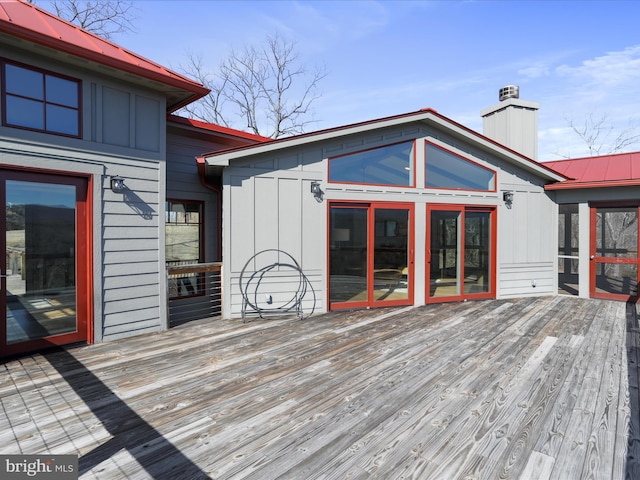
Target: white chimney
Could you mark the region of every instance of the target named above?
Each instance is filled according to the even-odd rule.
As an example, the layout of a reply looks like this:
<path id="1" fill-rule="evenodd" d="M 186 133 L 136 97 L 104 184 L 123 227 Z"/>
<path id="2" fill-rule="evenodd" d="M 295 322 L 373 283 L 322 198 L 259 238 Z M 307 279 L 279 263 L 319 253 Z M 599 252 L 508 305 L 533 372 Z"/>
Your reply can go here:
<path id="1" fill-rule="evenodd" d="M 499 90 L 499 103 L 482 111 L 483 123 L 483 134 L 507 147 L 537 161 L 538 151 L 538 115 L 539 103 L 521 100 L 519 98 L 519 87 L 515 85 L 507 85 Z"/>

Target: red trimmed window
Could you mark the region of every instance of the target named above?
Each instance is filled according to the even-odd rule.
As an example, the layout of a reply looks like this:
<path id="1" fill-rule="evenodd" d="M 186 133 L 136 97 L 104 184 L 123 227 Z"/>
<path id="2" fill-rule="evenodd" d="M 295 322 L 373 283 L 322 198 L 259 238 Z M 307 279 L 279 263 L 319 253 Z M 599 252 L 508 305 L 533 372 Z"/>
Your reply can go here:
<path id="1" fill-rule="evenodd" d="M 335 157 L 329 159 L 329 182 L 336 183 L 345 183 L 398 186 L 414 186 L 414 141 L 413 141 L 404 142 Z"/>
<path id="2" fill-rule="evenodd" d="M 81 137 L 80 81 L 50 72 L 12 63 L 4 62 L 2 66 L 2 125 L 67 136 L 76 137 Z"/>
<path id="3" fill-rule="evenodd" d="M 425 186 L 428 188 L 435 188 L 458 189 L 480 191 L 495 191 L 496 180 L 496 176 L 495 172 L 480 165 L 457 155 L 449 151 L 427 142 L 426 147 L 426 179 Z"/>

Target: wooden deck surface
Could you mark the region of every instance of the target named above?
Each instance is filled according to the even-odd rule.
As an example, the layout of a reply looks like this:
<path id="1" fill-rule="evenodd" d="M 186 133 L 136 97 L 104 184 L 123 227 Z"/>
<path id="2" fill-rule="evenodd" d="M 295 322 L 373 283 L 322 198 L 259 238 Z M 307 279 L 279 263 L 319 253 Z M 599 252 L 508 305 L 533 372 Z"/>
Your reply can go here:
<path id="1" fill-rule="evenodd" d="M 166 332 L 12 360 L 0 366 L 0 454 L 79 454 L 80 478 L 119 479 L 366 479 L 437 479 L 492 480 L 496 479 L 567 480 L 640 478 L 640 419 L 638 395 L 638 325 L 635 305 L 567 297 L 544 297 L 351 312 L 335 312 L 306 319 L 232 320 L 211 319 L 186 324 Z"/>

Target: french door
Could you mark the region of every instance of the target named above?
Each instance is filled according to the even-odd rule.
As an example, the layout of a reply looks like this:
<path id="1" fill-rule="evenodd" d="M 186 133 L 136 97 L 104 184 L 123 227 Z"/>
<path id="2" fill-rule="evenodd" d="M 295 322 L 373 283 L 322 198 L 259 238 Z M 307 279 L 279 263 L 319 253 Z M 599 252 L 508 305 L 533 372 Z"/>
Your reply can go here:
<path id="1" fill-rule="evenodd" d="M 639 205 L 593 205 L 590 212 L 591 216 L 590 241 L 590 296 L 596 298 L 605 298 L 617 300 L 634 300 L 638 299 L 639 269 L 640 260 L 638 247 L 639 241 Z"/>
<path id="2" fill-rule="evenodd" d="M 427 303 L 454 301 L 477 298 L 495 298 L 495 241 L 496 235 L 494 215 L 496 210 L 491 207 L 475 207 L 460 205 L 427 205 L 427 270 Z"/>
<path id="3" fill-rule="evenodd" d="M 329 235 L 329 303 L 331 309 L 401 305 L 413 304 L 413 205 L 398 203 L 332 203 L 329 207 L 330 224 Z"/>
<path id="4" fill-rule="evenodd" d="M 0 236 L 1 247 L 5 252 L 5 260 L 0 276 L 0 307 L 2 319 L 0 330 L 0 356 L 37 350 L 52 346 L 89 340 L 89 233 L 87 199 L 89 183 L 85 178 L 20 171 L 0 170 L 0 227 L 4 232 Z"/>

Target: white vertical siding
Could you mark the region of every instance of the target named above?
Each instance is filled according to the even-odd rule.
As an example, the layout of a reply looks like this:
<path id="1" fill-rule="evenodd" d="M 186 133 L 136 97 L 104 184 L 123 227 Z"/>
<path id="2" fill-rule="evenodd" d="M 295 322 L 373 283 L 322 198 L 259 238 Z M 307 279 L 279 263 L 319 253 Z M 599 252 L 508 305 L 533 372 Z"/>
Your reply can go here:
<path id="1" fill-rule="evenodd" d="M 504 203 L 499 207 L 498 218 L 498 263 L 497 267 L 498 283 L 497 297 L 502 298 L 521 296 L 555 294 L 557 290 L 556 274 L 557 270 L 557 210 L 555 204 L 541 186 L 525 183 L 505 174 L 508 180 L 501 185 L 501 189 L 514 191 L 514 199 L 510 209 Z"/>
<path id="2" fill-rule="evenodd" d="M 253 254 L 265 249 L 280 249 L 292 254 L 300 263 L 319 297 L 315 308 L 323 310 L 327 308 L 325 296 L 327 274 L 326 269 L 327 201 L 343 201 L 409 202 L 415 204 L 415 280 L 414 301 L 419 305 L 425 303 L 426 255 L 426 208 L 429 203 L 495 206 L 498 226 L 496 295 L 500 297 L 553 294 L 556 290 L 556 215 L 555 204 L 544 190 L 542 181 L 510 164 L 492 157 L 490 153 L 473 148 L 444 132 L 407 125 L 342 139 L 337 138 L 286 151 L 235 161 L 224 172 L 224 238 L 225 318 L 238 315 L 243 304 L 238 282 L 241 269 Z M 417 184 L 415 188 L 327 183 L 327 158 L 413 138 L 416 139 Z M 424 188 L 424 139 L 432 141 L 497 172 L 497 192 L 474 192 Z M 324 194 L 323 202 L 317 202 L 309 190 L 310 180 L 320 181 Z M 502 190 L 515 190 L 513 208 L 507 208 L 502 201 Z M 286 289 L 287 278 L 270 279 L 272 290 Z"/>
<path id="3" fill-rule="evenodd" d="M 279 250 L 286 253 L 267 252 L 256 258 L 248 267 L 249 273 L 274 263 L 291 264 L 290 255 L 300 266 L 316 293 L 315 307 L 311 294 L 305 297 L 303 306 L 306 310 L 323 308 L 323 271 L 326 253 L 325 220 L 326 203 L 316 201 L 310 191 L 311 180 L 322 181 L 318 166 L 314 175 L 310 173 L 314 170 L 308 163 L 304 166 L 300 156 L 288 156 L 256 162 L 254 166 L 245 166 L 226 169 L 223 206 L 225 204 L 224 236 L 225 262 L 223 267 L 225 280 L 225 296 L 223 304 L 225 317 L 236 315 L 243 309 L 239 283 L 241 271 L 255 254 L 268 250 Z M 285 266 L 272 270 L 261 287 L 274 298 L 274 304 L 292 297 L 297 287 L 298 276 Z M 284 169 L 274 170 L 282 165 Z"/>

